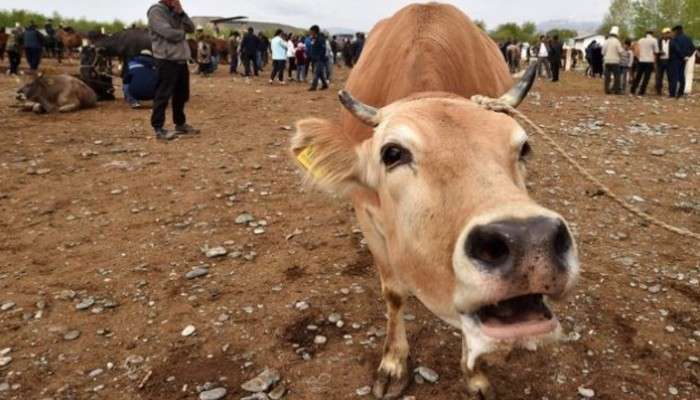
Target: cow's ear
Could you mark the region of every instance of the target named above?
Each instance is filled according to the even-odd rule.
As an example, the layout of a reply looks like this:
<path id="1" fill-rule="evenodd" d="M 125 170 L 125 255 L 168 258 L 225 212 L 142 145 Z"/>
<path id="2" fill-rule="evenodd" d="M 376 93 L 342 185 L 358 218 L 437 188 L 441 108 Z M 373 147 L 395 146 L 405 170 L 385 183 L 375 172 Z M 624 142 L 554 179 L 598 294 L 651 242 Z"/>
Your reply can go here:
<path id="1" fill-rule="evenodd" d="M 352 141 L 343 134 L 340 125 L 322 119 L 306 119 L 296 123 L 296 131 L 292 139 L 291 147 L 292 155 L 300 168 L 306 172 L 307 178 L 315 184 L 326 190 L 337 193 L 345 194 L 358 186 L 365 186 L 360 180 L 361 175 L 357 148 L 358 144 Z"/>

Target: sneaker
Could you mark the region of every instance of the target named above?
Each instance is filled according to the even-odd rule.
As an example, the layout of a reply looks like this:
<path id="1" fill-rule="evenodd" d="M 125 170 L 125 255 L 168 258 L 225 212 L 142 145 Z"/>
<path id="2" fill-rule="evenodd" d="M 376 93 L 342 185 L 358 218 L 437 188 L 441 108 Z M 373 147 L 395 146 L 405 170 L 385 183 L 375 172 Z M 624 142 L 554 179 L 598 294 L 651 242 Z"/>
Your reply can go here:
<path id="1" fill-rule="evenodd" d="M 187 124 L 182 124 L 184 125 L 177 125 L 175 128 L 175 133 L 178 134 L 196 134 L 200 133 L 200 130 L 193 127 Z"/>
<path id="2" fill-rule="evenodd" d="M 170 132 L 163 128 L 157 128 L 156 130 L 155 128 L 156 139 L 161 140 L 169 141 L 175 139 L 177 135 L 175 132 Z"/>
<path id="3" fill-rule="evenodd" d="M 133 102 L 135 103 L 131 103 L 130 106 L 133 109 L 138 109 L 142 108 L 142 105 L 138 102 Z"/>

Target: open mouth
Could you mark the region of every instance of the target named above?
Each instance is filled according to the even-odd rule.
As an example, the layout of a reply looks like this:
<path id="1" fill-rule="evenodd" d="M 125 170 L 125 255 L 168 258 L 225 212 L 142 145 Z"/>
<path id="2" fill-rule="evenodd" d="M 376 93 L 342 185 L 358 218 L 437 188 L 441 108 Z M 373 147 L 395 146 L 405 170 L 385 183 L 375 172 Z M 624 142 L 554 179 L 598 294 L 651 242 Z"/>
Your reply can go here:
<path id="1" fill-rule="evenodd" d="M 558 326 L 558 321 L 545 303 L 543 294 L 529 294 L 501 301 L 495 305 L 490 305 L 482 307 L 473 314 L 473 318 L 479 322 L 481 330 L 485 335 L 499 340 L 514 339 L 546 334 L 555 330 Z"/>

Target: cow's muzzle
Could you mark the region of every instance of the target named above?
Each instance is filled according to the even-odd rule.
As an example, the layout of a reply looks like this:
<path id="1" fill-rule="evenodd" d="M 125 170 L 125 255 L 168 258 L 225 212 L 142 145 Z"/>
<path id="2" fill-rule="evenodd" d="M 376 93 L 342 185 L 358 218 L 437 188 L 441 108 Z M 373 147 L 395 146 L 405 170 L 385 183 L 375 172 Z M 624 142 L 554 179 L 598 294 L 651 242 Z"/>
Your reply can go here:
<path id="1" fill-rule="evenodd" d="M 469 315 L 484 335 L 499 340 L 511 340 L 547 334 L 557 329 L 559 325 L 557 319 L 547 305 L 546 299 L 561 299 L 570 288 L 578 272 L 578 262 L 572 237 L 566 224 L 558 217 L 539 217 L 502 220 L 472 227 L 463 244 L 464 255 L 480 274 L 495 284 L 484 302 Z"/>

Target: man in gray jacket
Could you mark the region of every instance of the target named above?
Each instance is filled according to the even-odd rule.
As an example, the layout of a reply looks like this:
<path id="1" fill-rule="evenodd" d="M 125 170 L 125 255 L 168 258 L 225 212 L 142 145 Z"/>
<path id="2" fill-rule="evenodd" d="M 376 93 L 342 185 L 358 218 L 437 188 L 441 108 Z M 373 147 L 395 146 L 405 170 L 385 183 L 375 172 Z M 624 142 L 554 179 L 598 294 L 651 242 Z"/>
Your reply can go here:
<path id="1" fill-rule="evenodd" d="M 186 33 L 194 33 L 195 27 L 189 16 L 185 13 L 179 0 L 162 0 L 148 9 L 148 24 L 152 43 L 153 55 L 157 62 L 158 74 L 158 81 L 154 101 L 151 122 L 158 139 L 171 140 L 179 134 L 192 134 L 200 132 L 186 123 L 186 117 L 184 111 L 185 103 L 189 100 L 190 86 L 187 62 L 191 57 L 190 49 L 186 39 Z M 175 132 L 169 132 L 164 128 L 165 120 L 165 113 L 170 99 L 172 102 L 173 120 L 175 124 Z"/>

